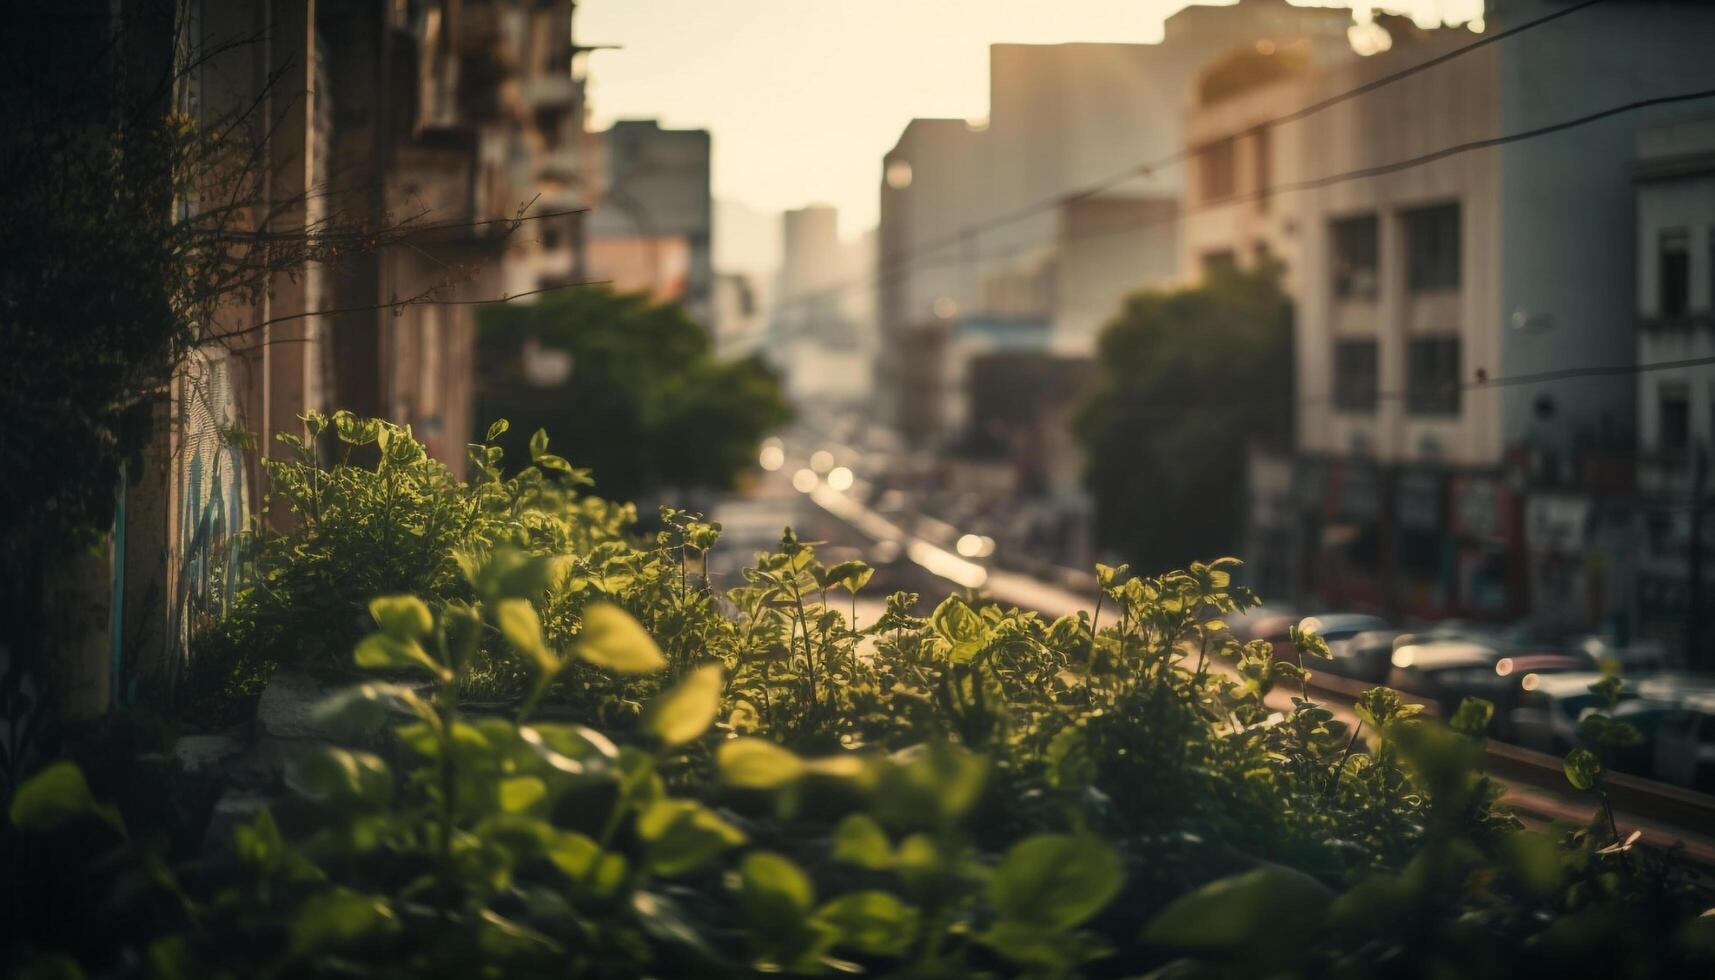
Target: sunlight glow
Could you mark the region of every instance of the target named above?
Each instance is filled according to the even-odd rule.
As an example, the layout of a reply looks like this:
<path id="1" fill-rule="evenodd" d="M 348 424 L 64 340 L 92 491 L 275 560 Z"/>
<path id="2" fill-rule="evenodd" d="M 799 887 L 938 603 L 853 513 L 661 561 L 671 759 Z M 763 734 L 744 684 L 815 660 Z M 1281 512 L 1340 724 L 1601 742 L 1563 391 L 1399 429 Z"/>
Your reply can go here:
<path id="1" fill-rule="evenodd" d="M 819 479 L 815 472 L 807 468 L 801 468 L 794 473 L 792 480 L 792 486 L 801 493 L 809 493 L 818 487 Z"/>
<path id="2" fill-rule="evenodd" d="M 827 476 L 828 486 L 837 491 L 846 491 L 852 487 L 854 480 L 854 475 L 850 469 L 842 465 L 831 470 Z"/>
<path id="3" fill-rule="evenodd" d="M 780 469 L 784 463 L 785 457 L 783 449 L 778 446 L 769 445 L 763 447 L 759 455 L 759 465 L 765 470 L 772 472 Z"/>

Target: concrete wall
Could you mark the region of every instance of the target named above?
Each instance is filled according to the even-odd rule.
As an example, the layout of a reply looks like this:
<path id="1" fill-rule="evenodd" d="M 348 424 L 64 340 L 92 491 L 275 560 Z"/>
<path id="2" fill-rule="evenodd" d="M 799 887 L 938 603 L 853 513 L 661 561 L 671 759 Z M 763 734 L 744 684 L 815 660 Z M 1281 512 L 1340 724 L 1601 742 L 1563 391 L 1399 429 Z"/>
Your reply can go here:
<path id="1" fill-rule="evenodd" d="M 1173 197 L 1141 198 L 1101 197 L 1070 202 L 1061 208 L 1057 240 L 1050 343 L 1055 354 L 1085 356 L 1094 353 L 1101 330 L 1119 313 L 1126 296 L 1138 290 L 1165 286 L 1173 280 L 1177 272 L 1179 201 Z"/>
<path id="2" fill-rule="evenodd" d="M 690 257 L 682 301 L 692 318 L 712 328 L 714 271 L 713 266 L 713 205 L 710 187 L 712 142 L 708 130 L 664 130 L 656 120 L 620 120 L 601 135 L 605 182 L 599 203 L 589 221 L 590 238 L 679 236 L 686 241 Z"/>
<path id="3" fill-rule="evenodd" d="M 1502 324 L 1520 313 L 1552 322 L 1546 329 L 1506 332 L 1498 374 L 1515 375 L 1598 365 L 1628 365 L 1636 355 L 1632 333 L 1637 293 L 1636 267 L 1624 250 L 1637 233 L 1631 178 L 1638 128 L 1688 111 L 1683 104 L 1625 113 L 1577 128 L 1508 145 L 1500 151 L 1500 195 L 1504 205 L 1499 254 L 1503 285 L 1491 315 Z M 1703 4 L 1639 2 L 1586 9 L 1506 42 L 1499 65 L 1500 131 L 1518 132 L 1641 99 L 1715 87 L 1715 9 Z M 1634 431 L 1635 377 L 1624 375 L 1605 379 L 1580 379 L 1506 389 L 1502 395 L 1502 440 L 1509 444 L 1535 438 L 1535 407 L 1540 399 L 1553 399 L 1559 438 L 1580 444 L 1628 446 Z M 1554 8 L 1538 0 L 1505 0 L 1488 20 L 1495 30 Z"/>

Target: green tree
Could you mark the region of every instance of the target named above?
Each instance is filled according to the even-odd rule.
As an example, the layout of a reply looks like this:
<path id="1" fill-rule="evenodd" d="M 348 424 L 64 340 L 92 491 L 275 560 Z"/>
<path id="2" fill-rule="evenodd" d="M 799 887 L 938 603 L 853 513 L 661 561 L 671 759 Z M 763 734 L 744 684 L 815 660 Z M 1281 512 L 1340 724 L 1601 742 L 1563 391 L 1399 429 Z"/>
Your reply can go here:
<path id="1" fill-rule="evenodd" d="M 529 459 L 523 441 L 539 428 L 549 431 L 559 452 L 595 473 L 603 496 L 625 499 L 665 487 L 728 487 L 751 459 L 758 440 L 790 417 L 777 377 L 758 357 L 724 361 L 715 357 L 706 332 L 675 304 L 653 304 L 646 296 L 589 288 L 565 291 L 528 306 L 497 306 L 484 311 L 480 329 L 480 419 L 507 418 L 513 423 L 504 443 L 509 459 Z M 570 373 L 549 386 L 535 387 L 525 378 L 526 349 L 539 349 L 547 356 L 570 355 Z"/>
<path id="2" fill-rule="evenodd" d="M 1100 337 L 1096 385 L 1076 421 L 1076 433 L 1087 455 L 1086 483 L 1096 498 L 1097 538 L 1143 568 L 1178 567 L 1205 553 L 1235 551 L 1243 526 L 1245 449 L 1252 443 L 1281 444 L 1291 437 L 1293 384 L 1291 306 L 1278 285 L 1278 267 L 1256 271 L 1218 270 L 1203 284 L 1190 289 L 1142 292 L 1131 297 Z"/>

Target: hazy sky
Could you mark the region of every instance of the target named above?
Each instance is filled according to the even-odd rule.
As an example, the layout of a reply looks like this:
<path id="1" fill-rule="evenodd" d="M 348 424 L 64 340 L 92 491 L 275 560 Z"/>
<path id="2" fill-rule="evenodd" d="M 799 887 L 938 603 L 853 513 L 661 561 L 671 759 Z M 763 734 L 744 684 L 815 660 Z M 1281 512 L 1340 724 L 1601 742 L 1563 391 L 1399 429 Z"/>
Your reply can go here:
<path id="1" fill-rule="evenodd" d="M 624 50 L 596 52 L 591 63 L 593 121 L 598 129 L 619 117 L 660 117 L 669 126 L 708 128 L 713 132 L 715 195 L 771 212 L 820 200 L 840 208 L 842 233 L 851 235 L 876 222 L 880 160 L 912 117 L 980 117 L 987 113 L 987 46 L 996 42 L 1052 43 L 1069 41 L 1158 42 L 1165 16 L 1185 5 L 1184 0 L 583 0 L 576 21 L 580 42 L 620 44 Z M 1423 19 L 1463 21 L 1481 8 L 1481 0 L 1405 0 L 1385 6 L 1411 10 Z"/>

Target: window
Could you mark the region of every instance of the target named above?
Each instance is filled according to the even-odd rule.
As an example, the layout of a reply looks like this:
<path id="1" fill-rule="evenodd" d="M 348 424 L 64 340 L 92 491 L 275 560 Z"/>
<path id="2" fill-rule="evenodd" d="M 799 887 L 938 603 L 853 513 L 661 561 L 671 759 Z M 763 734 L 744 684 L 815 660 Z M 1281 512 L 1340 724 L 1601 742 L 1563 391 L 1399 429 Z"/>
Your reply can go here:
<path id="1" fill-rule="evenodd" d="M 1253 149 L 1255 153 L 1254 166 L 1258 211 L 1268 212 L 1270 202 L 1271 174 L 1272 161 L 1271 157 L 1272 143 L 1269 128 L 1265 126 L 1254 131 Z"/>
<path id="2" fill-rule="evenodd" d="M 1336 299 L 1375 300 L 1377 293 L 1377 219 L 1373 214 L 1333 222 L 1329 228 L 1332 245 L 1333 288 Z"/>
<path id="3" fill-rule="evenodd" d="M 1236 174 L 1234 141 L 1229 137 L 1204 146 L 1198 156 L 1200 183 L 1203 200 L 1209 201 L 1231 197 L 1235 191 Z"/>
<path id="4" fill-rule="evenodd" d="M 1456 336 L 1411 339 L 1408 349 L 1407 382 L 1407 411 L 1413 414 L 1430 415 L 1454 415 L 1460 411 L 1460 341 Z"/>
<path id="5" fill-rule="evenodd" d="M 1461 276 L 1460 213 L 1458 204 L 1449 204 L 1405 212 L 1403 216 L 1405 225 L 1407 260 L 1407 285 L 1410 292 L 1427 292 L 1458 289 Z"/>
<path id="6" fill-rule="evenodd" d="M 1690 402 L 1688 389 L 1684 385 L 1676 383 L 1663 383 L 1658 389 L 1658 433 L 1657 448 L 1664 454 L 1681 454 L 1687 451 L 1690 445 Z"/>
<path id="7" fill-rule="evenodd" d="M 1335 379 L 1334 399 L 1337 410 L 1350 412 L 1374 412 L 1377 404 L 1377 343 L 1374 339 L 1337 341 L 1335 345 Z"/>
<path id="8" fill-rule="evenodd" d="M 1661 318 L 1672 318 L 1683 317 L 1689 309 L 1690 273 L 1689 236 L 1685 229 L 1662 231 L 1659 240 L 1658 256 L 1659 266 L 1659 310 Z"/>

